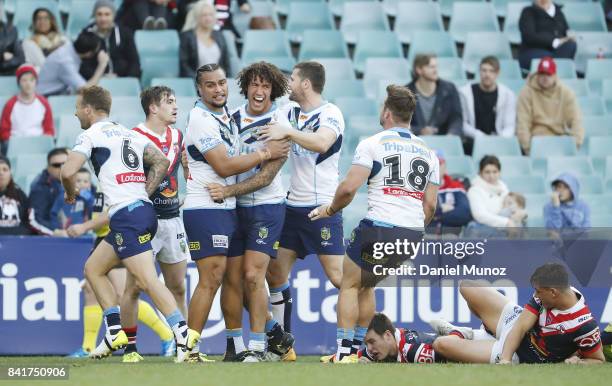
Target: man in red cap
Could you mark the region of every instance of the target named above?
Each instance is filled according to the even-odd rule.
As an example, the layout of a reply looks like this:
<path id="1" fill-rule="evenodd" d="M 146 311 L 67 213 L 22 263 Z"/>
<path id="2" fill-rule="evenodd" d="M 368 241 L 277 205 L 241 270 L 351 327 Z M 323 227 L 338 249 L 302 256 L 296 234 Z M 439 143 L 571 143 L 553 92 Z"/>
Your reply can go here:
<path id="1" fill-rule="evenodd" d="M 54 126 L 51 108 L 47 100 L 44 96 L 35 93 L 38 76 L 34 67 L 28 64 L 24 64 L 17 68 L 16 73 L 17 82 L 19 87 L 19 93 L 8 100 L 3 109 L 0 121 L 0 130 L 1 152 L 5 155 L 8 148 L 8 142 L 11 137 L 32 137 L 44 135 L 54 136 Z"/>
<path id="2" fill-rule="evenodd" d="M 582 144 L 584 137 L 584 129 L 582 125 L 580 110 L 574 92 L 557 78 L 556 71 L 556 64 L 551 57 L 543 57 L 540 62 L 536 73 L 529 75 L 525 86 L 519 94 L 517 106 L 517 124 L 516 128 L 518 139 L 525 153 L 529 154 L 531 137 L 549 135 L 570 135 L 575 137 L 577 147 Z"/>

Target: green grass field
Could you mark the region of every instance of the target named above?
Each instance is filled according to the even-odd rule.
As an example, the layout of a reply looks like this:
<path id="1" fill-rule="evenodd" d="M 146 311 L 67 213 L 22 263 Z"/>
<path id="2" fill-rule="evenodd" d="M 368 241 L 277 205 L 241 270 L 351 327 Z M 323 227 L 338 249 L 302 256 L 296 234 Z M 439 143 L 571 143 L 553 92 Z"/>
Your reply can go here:
<path id="1" fill-rule="evenodd" d="M 0 381 L 0 385 L 44 385 L 61 386 L 65 385 L 92 386 L 112 385 L 177 386 L 197 385 L 202 386 L 265 386 L 284 385 L 288 386 L 363 385 L 404 385 L 501 386 L 512 385 L 573 386 L 601 386 L 610 384 L 612 377 L 612 363 L 599 366 L 541 365 L 502 366 L 449 364 L 422 365 L 388 364 L 352 365 L 324 365 L 318 363 L 318 357 L 301 356 L 296 363 L 233 364 L 228 363 L 192 364 L 176 365 L 169 358 L 147 357 L 139 364 L 120 364 L 120 356 L 102 361 L 84 360 L 69 360 L 59 357 L 0 357 L 0 368 L 10 366 L 70 365 L 68 381 Z"/>

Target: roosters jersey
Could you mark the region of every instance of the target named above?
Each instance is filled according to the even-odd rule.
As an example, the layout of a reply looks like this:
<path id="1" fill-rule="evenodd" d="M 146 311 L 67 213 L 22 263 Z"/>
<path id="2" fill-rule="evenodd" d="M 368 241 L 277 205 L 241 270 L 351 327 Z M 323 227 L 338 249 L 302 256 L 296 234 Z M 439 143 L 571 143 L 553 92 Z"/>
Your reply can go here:
<path id="1" fill-rule="evenodd" d="M 179 210 L 180 202 L 178 192 L 178 186 L 177 175 L 178 169 L 181 165 L 181 152 L 183 141 L 183 137 L 180 131 L 168 126 L 164 134 L 160 135 L 149 129 L 142 123 L 133 129 L 150 140 L 166 157 L 171 162 L 167 173 L 157 189 L 151 197 L 158 218 L 167 219 L 180 216 Z M 145 167 L 145 174 L 149 170 Z"/>
<path id="2" fill-rule="evenodd" d="M 395 333 L 395 338 L 398 345 L 398 353 L 396 358 L 386 358 L 390 362 L 413 363 L 427 363 L 446 362 L 445 358 L 435 352 L 432 345 L 437 336 L 436 334 L 419 332 L 415 330 L 411 330 L 400 328 L 396 328 Z M 373 361 L 374 360 L 367 351 L 367 348 L 360 352 L 358 356 L 363 356 Z"/>
<path id="3" fill-rule="evenodd" d="M 374 221 L 401 227 L 423 229 L 425 216 L 423 209 L 423 198 L 425 189 L 429 183 L 439 185 L 440 181 L 438 159 L 434 152 L 425 145 L 424 141 L 403 128 L 392 128 L 374 135 L 360 142 L 356 149 L 352 164 L 363 166 L 371 170 L 368 182 L 368 212 L 366 218 Z"/>
<path id="4" fill-rule="evenodd" d="M 526 335 L 516 352 L 521 363 L 561 362 L 578 352 L 582 354 L 589 354 L 599 349 L 601 345 L 600 331 L 597 322 L 593 317 L 589 308 L 586 304 L 583 295 L 573 287 L 572 289 L 578 298 L 577 304 L 566 310 L 550 309 L 545 308 L 535 294 L 526 305 L 525 310 L 532 313 L 538 317 L 537 323 Z"/>
<path id="5" fill-rule="evenodd" d="M 310 112 L 301 111 L 300 107 L 295 103 L 289 103 L 285 108 L 287 112 L 287 116 L 293 128 L 308 133 L 314 133 L 322 127 L 330 128 L 336 135 L 336 140 L 328 150 L 322 154 L 305 149 L 299 145 L 294 143 L 291 149 L 290 156 L 292 171 L 289 191 L 287 195 L 287 204 L 291 206 L 316 206 L 331 203 L 338 184 L 338 166 L 345 125 L 342 113 L 337 106 L 330 103 L 325 103 Z"/>
<path id="6" fill-rule="evenodd" d="M 139 200 L 150 202 L 145 189 L 146 177 L 144 172 L 143 157 L 144 149 L 151 143 L 146 138 L 116 123 L 109 121 L 102 121 L 94 124 L 78 136 L 73 150 L 82 153 L 89 159 L 95 174 L 99 181 L 100 188 L 104 194 L 104 199 L 109 208 L 110 217 L 118 210 Z"/>
<path id="7" fill-rule="evenodd" d="M 207 162 L 204 156 L 207 152 L 218 146 L 223 146 L 229 158 L 239 155 L 240 143 L 237 128 L 226 106 L 221 113 L 210 112 L 202 102 L 198 101 L 189 114 L 185 140 L 189 170 L 189 174 L 187 182 L 187 190 L 184 209 L 235 209 L 236 201 L 235 197 L 228 197 L 221 203 L 215 203 L 211 198 L 206 186 L 210 183 L 217 183 L 223 185 L 231 185 L 236 183 L 236 176 L 224 178 L 218 175 L 215 171 Z"/>
<path id="8" fill-rule="evenodd" d="M 282 124 L 288 125 L 289 123 L 285 115 L 279 113 L 274 104 L 268 112 L 258 116 L 250 116 L 247 112 L 247 104 L 245 104 L 234 111 L 233 116 L 234 121 L 238 127 L 238 131 L 240 136 L 240 153 L 248 154 L 257 151 L 265 146 L 263 142 L 258 140 L 256 134 L 256 130 L 262 126 L 271 122 L 276 122 L 281 121 Z M 238 205 L 243 207 L 267 204 L 276 204 L 284 202 L 286 193 L 282 185 L 281 172 L 279 172 L 271 183 L 271 184 L 257 191 L 237 197 Z M 260 168 L 260 164 L 254 168 L 237 176 L 237 182 L 241 182 L 254 175 Z"/>

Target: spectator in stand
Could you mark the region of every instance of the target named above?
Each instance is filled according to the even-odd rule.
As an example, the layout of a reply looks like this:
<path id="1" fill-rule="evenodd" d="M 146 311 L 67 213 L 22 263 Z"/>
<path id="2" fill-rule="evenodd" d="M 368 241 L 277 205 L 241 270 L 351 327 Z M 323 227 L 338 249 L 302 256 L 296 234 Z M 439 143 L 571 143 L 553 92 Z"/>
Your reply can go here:
<path id="1" fill-rule="evenodd" d="M 0 19 L 0 75 L 13 75 L 18 67 L 25 62 L 22 45 L 18 38 L 18 31 L 14 26 L 3 21 Z M 0 12 L 3 12 L 2 6 L 0 4 Z"/>
<path id="2" fill-rule="evenodd" d="M 463 132 L 469 144 L 470 154 L 474 138 L 491 135 L 497 135 L 505 137 L 513 137 L 515 133 L 516 109 L 516 98 L 514 93 L 507 87 L 497 82 L 500 71 L 500 62 L 495 56 L 485 56 L 480 63 L 480 81 L 465 85 L 459 89 L 462 103 Z"/>
<path id="3" fill-rule="evenodd" d="M 29 219 L 31 227 L 39 234 L 64 236 L 65 231 L 61 229 L 56 229 L 52 227 L 51 210 L 58 196 L 63 195 L 63 189 L 59 178 L 62 165 L 66 162 L 68 155 L 67 149 L 63 148 L 57 148 L 50 151 L 47 156 L 48 166 L 33 182 L 30 191 L 30 208 Z"/>
<path id="4" fill-rule="evenodd" d="M 552 58 L 544 57 L 540 62 L 536 73 L 529 76 L 524 87 L 519 94 L 517 108 L 517 135 L 522 148 L 527 155 L 530 150 L 530 144 L 532 136 L 561 135 L 570 135 L 575 137 L 577 146 L 581 146 L 584 139 L 584 129 L 582 125 L 580 109 L 574 92 L 556 77 L 556 64 Z"/>
<path id="5" fill-rule="evenodd" d="M 51 108 L 47 100 L 44 96 L 36 94 L 37 73 L 35 68 L 25 63 L 16 70 L 16 78 L 20 89 L 19 94 L 14 96 L 8 100 L 3 109 L 0 121 L 0 139 L 1 143 L 0 148 L 2 154 L 6 154 L 8 147 L 10 137 L 37 137 L 42 135 L 53 136 L 55 135 L 53 118 Z"/>
<path id="6" fill-rule="evenodd" d="M 213 6 L 206 0 L 201 0 L 196 3 L 190 12 L 180 37 L 180 76 L 185 77 L 194 78 L 197 68 L 205 64 L 212 63 L 219 64 L 227 73 L 229 69 L 229 61 L 226 41 L 221 31 L 214 30 L 216 21 L 215 10 Z"/>
<path id="7" fill-rule="evenodd" d="M 453 179 L 447 172 L 446 160 L 442 151 L 438 149 L 437 154 L 440 165 L 440 174 L 442 177 L 442 182 L 438 191 L 438 203 L 434 217 L 428 227 L 427 234 L 445 235 L 452 234 L 459 235 L 463 226 L 467 225 L 472 219 L 469 202 L 463 182 L 457 179 Z"/>
<path id="8" fill-rule="evenodd" d="M 544 219 L 546 228 L 551 231 L 561 231 L 565 229 L 576 229 L 587 228 L 591 226 L 590 217 L 590 209 L 587 203 L 580 199 L 579 195 L 580 191 L 580 185 L 578 179 L 573 175 L 569 173 L 562 173 L 551 184 L 553 191 L 551 197 L 551 202 L 547 203 L 544 208 Z"/>
<path id="9" fill-rule="evenodd" d="M 83 32 L 87 31 L 96 34 L 101 40 L 101 44 L 100 49 L 106 52 L 110 57 L 109 61 L 104 73 L 104 77 L 134 77 L 139 78 L 141 73 L 139 57 L 135 43 L 133 32 L 125 27 L 118 25 L 114 22 L 116 10 L 112 0 L 98 0 L 94 5 L 93 15 L 94 17 L 94 22 L 83 29 Z M 96 57 L 92 57 L 83 60 L 80 67 L 80 73 L 83 78 L 88 79 L 93 77 L 98 67 L 98 61 Z"/>
<path id="10" fill-rule="evenodd" d="M 100 50 L 101 44 L 101 40 L 97 35 L 90 31 L 86 31 L 80 33 L 74 43 L 67 42 L 48 56 L 40 72 L 38 87 L 38 92 L 46 96 L 74 93 L 79 89 L 86 86 L 96 85 L 103 76 L 110 59 L 109 55 L 104 50 Z M 97 58 L 97 66 L 94 73 L 87 81 L 80 75 L 79 70 L 82 61 L 90 58 Z"/>
<path id="11" fill-rule="evenodd" d="M 231 0 L 212 0 L 208 3 L 212 3 L 216 11 L 216 21 L 217 27 L 214 29 L 224 29 L 232 31 L 236 37 L 241 38 L 233 23 L 231 9 Z M 178 12 L 178 26 L 184 25 L 187 21 L 189 12 L 193 6 L 198 0 L 184 0 L 179 2 L 177 6 Z M 240 12 L 249 14 L 251 11 L 251 6 L 247 0 L 238 0 L 238 3 Z"/>
<path id="12" fill-rule="evenodd" d="M 14 181 L 12 175 L 10 161 L 6 158 L 0 155 L 0 235 L 27 235 L 31 234 L 31 230 L 29 226 L 28 216 L 29 204 L 28 197 Z"/>
<path id="13" fill-rule="evenodd" d="M 34 11 L 30 28 L 32 32 L 32 36 L 24 40 L 22 44 L 26 62 L 32 64 L 38 71 L 42 67 L 48 55 L 68 41 L 68 40 L 59 30 L 57 21 L 52 12 L 45 8 L 39 8 Z"/>
<path id="14" fill-rule="evenodd" d="M 413 81 L 406 86 L 417 95 L 417 107 L 411 122 L 411 128 L 416 135 L 440 135 L 451 134 L 461 136 L 463 123 L 461 103 L 457 90 L 453 83 L 438 78 L 437 59 L 435 55 L 428 55 L 420 54 L 415 56 L 413 67 Z"/>
<path id="15" fill-rule="evenodd" d="M 504 200 L 509 192 L 507 186 L 500 180 L 501 164 L 498 158 L 493 155 L 486 155 L 481 160 L 479 164 L 479 174 L 472 180 L 468 195 L 473 221 L 469 223 L 465 233 L 466 237 L 486 237 L 501 236 L 505 234 L 500 228 L 512 228 L 521 226 L 526 217 L 526 212 L 517 211 L 508 217 L 508 213 L 504 210 Z"/>
<path id="16" fill-rule="evenodd" d="M 168 6 L 171 0 L 124 0 L 117 14 L 117 22 L 123 26 L 133 31 L 142 29 L 149 30 L 162 30 L 168 28 L 170 15 Z"/>
<path id="17" fill-rule="evenodd" d="M 521 45 L 519 51 L 519 60 L 521 68 L 527 72 L 530 70 L 531 60 L 544 57 L 563 58 L 573 59 L 575 55 L 577 48 L 575 37 L 568 35 L 568 31 L 569 27 L 560 5 L 554 4 L 552 0 L 534 0 L 533 4 L 524 8 L 521 13 L 519 21 L 519 28 L 521 35 Z"/>
<path id="18" fill-rule="evenodd" d="M 94 199 L 95 195 L 92 191 L 91 174 L 87 168 L 81 168 L 76 175 L 75 185 L 79 192 L 76 197 L 75 203 L 71 204 L 67 204 L 64 199 L 63 189 L 56 199 L 51 210 L 51 224 L 53 229 L 67 230 L 72 225 L 77 224 L 81 224 L 90 220 L 93 209 Z M 58 234 L 64 237 L 68 237 L 68 233 L 58 232 Z"/>

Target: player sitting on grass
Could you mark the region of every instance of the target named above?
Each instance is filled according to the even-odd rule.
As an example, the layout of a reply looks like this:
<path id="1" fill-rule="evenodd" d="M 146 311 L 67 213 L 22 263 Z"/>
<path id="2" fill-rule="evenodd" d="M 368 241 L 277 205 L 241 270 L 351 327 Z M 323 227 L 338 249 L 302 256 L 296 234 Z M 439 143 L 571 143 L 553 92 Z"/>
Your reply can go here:
<path id="1" fill-rule="evenodd" d="M 436 353 L 456 362 L 513 364 L 520 363 L 554 363 L 558 362 L 588 364 L 599 364 L 604 362 L 599 327 L 586 303 L 583 295 L 570 285 L 567 271 L 563 265 L 556 263 L 548 263 L 535 270 L 530 280 L 536 291 L 524 309 L 512 302 L 493 288 L 485 288 L 472 281 L 461 282 L 460 291 L 470 309 L 482 322 L 487 330 L 496 337 L 496 340 L 473 341 L 473 329 L 458 328 L 445 321 L 432 321 L 432 327 L 441 335 L 450 335 L 438 338 L 432 345 Z"/>

